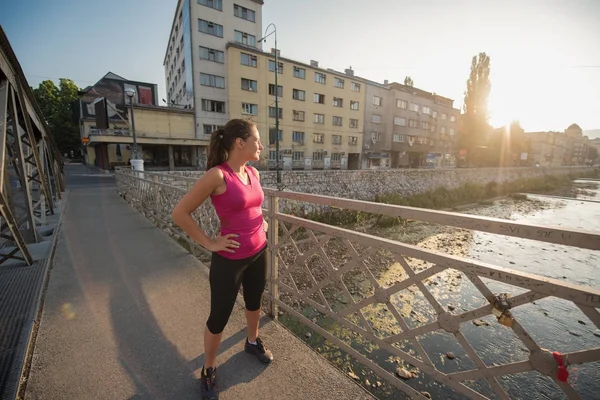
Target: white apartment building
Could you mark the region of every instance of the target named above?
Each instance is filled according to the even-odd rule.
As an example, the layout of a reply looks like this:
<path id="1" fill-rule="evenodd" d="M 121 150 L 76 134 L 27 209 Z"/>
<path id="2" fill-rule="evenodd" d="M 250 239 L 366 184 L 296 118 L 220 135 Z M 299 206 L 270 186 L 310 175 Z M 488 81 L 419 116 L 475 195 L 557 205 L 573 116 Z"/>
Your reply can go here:
<path id="1" fill-rule="evenodd" d="M 258 41 L 262 36 L 262 0 L 178 0 L 164 61 L 167 100 L 170 105 L 195 109 L 196 129 L 196 139 L 204 138 L 219 126 L 224 125 L 230 117 L 227 93 L 228 78 L 227 74 L 226 45 L 229 41 L 255 48 L 263 49 Z"/>

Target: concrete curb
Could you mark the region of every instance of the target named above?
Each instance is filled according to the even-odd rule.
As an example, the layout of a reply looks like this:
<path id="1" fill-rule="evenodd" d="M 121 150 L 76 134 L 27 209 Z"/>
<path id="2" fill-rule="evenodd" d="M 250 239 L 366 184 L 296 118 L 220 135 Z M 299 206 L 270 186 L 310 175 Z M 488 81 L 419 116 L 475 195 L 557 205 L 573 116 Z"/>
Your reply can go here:
<path id="1" fill-rule="evenodd" d="M 45 297 L 49 281 L 50 272 L 52 269 L 52 265 L 58 241 L 60 231 L 70 192 L 67 188 L 62 194 L 59 218 L 54 229 L 53 235 L 50 246 L 48 255 L 44 261 L 44 276 L 41 289 L 35 302 L 36 315 L 29 329 L 29 335 L 26 353 L 24 359 L 21 371 L 19 383 L 17 390 L 16 399 L 23 399 L 26 388 L 37 336 L 39 325 L 41 321 Z"/>

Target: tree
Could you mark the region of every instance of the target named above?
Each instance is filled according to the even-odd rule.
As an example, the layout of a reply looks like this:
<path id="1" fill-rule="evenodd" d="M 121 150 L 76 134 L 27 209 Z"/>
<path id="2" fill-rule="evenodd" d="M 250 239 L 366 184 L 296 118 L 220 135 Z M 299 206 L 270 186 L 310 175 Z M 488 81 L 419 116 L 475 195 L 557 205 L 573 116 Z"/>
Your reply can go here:
<path id="1" fill-rule="evenodd" d="M 50 80 L 46 80 L 40 83 L 38 87 L 33 92 L 36 100 L 50 129 L 52 135 L 61 154 L 65 153 L 76 152 L 80 148 L 81 142 L 79 130 L 76 122 L 74 121 L 72 105 L 78 98 L 78 86 L 70 79 L 61 78 L 58 87 Z"/>
<path id="2" fill-rule="evenodd" d="M 404 85 L 406 85 L 412 87 L 414 86 L 414 83 L 411 77 L 410 76 L 406 76 L 404 81 Z"/>
<path id="3" fill-rule="evenodd" d="M 462 120 L 459 142 L 461 148 L 467 149 L 467 159 L 472 160 L 470 155 L 474 156 L 476 149 L 484 144 L 488 139 L 491 129 L 488 123 L 489 117 L 488 100 L 491 89 L 490 72 L 490 58 L 483 52 L 472 58 L 470 74 L 467 84 L 467 88 L 465 92 Z"/>

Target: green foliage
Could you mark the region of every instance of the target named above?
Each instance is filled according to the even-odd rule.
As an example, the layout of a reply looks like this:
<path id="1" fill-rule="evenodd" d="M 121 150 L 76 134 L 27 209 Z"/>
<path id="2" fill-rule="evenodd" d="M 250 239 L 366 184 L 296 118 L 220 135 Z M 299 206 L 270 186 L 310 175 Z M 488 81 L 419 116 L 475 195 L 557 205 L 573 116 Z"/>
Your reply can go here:
<path id="1" fill-rule="evenodd" d="M 38 87 L 33 90 L 34 96 L 51 131 L 53 137 L 61 154 L 72 151 L 77 152 L 81 144 L 79 129 L 77 124 L 73 117 L 73 112 L 72 105 L 79 97 L 77 93 L 79 89 L 75 83 L 69 79 L 61 78 L 58 88 L 52 80 L 46 80 L 40 83 Z"/>
<path id="2" fill-rule="evenodd" d="M 404 81 L 404 85 L 406 85 L 412 87 L 414 86 L 414 82 L 412 78 L 410 76 L 406 76 Z"/>
<path id="3" fill-rule="evenodd" d="M 483 52 L 472 58 L 470 75 L 468 80 L 464 99 L 463 114 L 460 121 L 461 125 L 459 131 L 459 146 L 468 150 L 467 157 L 471 163 L 476 154 L 477 147 L 483 145 L 487 140 L 488 136 L 491 132 L 491 128 L 488 123 L 489 118 L 488 99 L 491 91 L 490 70 L 490 58 Z"/>

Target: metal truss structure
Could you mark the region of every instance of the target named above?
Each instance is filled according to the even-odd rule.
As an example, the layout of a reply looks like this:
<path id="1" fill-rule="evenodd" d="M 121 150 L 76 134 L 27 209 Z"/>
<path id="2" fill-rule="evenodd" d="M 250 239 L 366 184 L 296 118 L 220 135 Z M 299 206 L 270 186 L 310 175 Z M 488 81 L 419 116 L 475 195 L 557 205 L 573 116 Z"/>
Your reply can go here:
<path id="1" fill-rule="evenodd" d="M 43 241 L 38 228 L 45 223 L 47 215 L 55 212 L 55 201 L 60 199 L 64 186 L 60 155 L 18 61 L 1 26 L 0 29 L 0 267 L 9 260 L 15 260 L 30 265 L 34 262 L 27 245 Z"/>

